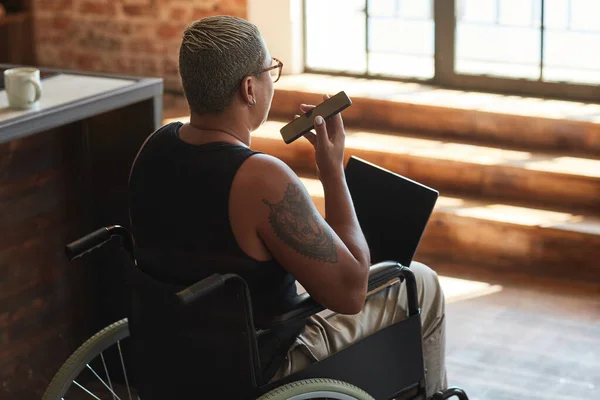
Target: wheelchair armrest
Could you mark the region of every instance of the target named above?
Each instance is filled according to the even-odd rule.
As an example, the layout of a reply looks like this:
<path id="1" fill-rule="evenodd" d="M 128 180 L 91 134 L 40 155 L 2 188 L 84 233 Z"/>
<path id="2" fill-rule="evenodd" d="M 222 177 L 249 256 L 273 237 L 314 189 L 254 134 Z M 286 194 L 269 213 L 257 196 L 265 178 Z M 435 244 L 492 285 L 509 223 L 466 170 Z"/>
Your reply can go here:
<path id="1" fill-rule="evenodd" d="M 402 270 L 403 266 L 397 262 L 391 261 L 385 261 L 372 265 L 370 268 L 368 284 L 368 290 L 369 292 L 378 288 L 382 286 L 391 280 L 395 278 L 403 278 Z"/>
<path id="2" fill-rule="evenodd" d="M 273 316 L 270 320 L 269 325 L 271 326 L 284 324 L 305 319 L 326 309 L 316 301 L 307 293 L 302 293 L 296 297 L 283 313 Z M 382 286 L 391 280 L 398 277 L 403 278 L 403 269 L 407 269 L 396 262 L 388 261 L 372 265 L 370 268 L 368 284 L 368 291 L 371 291 Z"/>

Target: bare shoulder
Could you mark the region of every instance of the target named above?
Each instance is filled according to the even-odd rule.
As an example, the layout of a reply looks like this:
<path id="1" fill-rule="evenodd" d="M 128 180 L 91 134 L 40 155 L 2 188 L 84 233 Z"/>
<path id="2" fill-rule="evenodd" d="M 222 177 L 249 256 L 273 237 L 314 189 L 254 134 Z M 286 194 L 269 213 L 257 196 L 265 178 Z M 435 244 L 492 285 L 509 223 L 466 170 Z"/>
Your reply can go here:
<path id="1" fill-rule="evenodd" d="M 243 210 L 245 223 L 253 225 L 258 232 L 263 222 L 267 219 L 271 210 L 270 204 L 281 199 L 287 189 L 306 191 L 296 174 L 282 161 L 272 156 L 264 154 L 256 154 L 244 161 L 235 176 L 231 190 L 231 204 L 235 210 Z"/>
<path id="2" fill-rule="evenodd" d="M 290 167 L 278 158 L 264 154 L 256 154 L 245 161 L 239 170 L 236 179 L 238 184 L 246 189 L 256 192 L 265 190 L 267 191 L 271 188 L 280 186 L 282 182 L 286 182 L 290 180 L 298 180 L 297 176 Z"/>
<path id="3" fill-rule="evenodd" d="M 277 197 L 281 197 L 286 182 L 292 182 L 295 175 L 283 162 L 274 157 L 262 154 L 256 154 L 245 160 L 237 172 L 231 186 L 229 202 L 229 214 L 230 222 L 234 235 L 240 246 L 247 254 L 256 259 L 264 260 L 273 258 L 271 254 L 260 237 L 260 233 L 269 219 L 271 208 L 265 201 L 274 201 Z"/>

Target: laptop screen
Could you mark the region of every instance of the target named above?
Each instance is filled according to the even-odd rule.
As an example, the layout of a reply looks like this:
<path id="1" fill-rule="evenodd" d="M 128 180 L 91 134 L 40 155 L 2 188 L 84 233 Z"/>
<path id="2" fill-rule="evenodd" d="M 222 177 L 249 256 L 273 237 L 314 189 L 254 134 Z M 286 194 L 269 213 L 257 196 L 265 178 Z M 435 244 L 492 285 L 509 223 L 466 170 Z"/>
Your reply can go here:
<path id="1" fill-rule="evenodd" d="M 405 266 L 410 265 L 439 195 L 437 191 L 407 178 L 355 157 L 351 157 L 346 166 L 346 178 L 359 222 L 365 236 L 371 252 L 371 259 L 372 263 L 384 261 L 396 261 Z"/>

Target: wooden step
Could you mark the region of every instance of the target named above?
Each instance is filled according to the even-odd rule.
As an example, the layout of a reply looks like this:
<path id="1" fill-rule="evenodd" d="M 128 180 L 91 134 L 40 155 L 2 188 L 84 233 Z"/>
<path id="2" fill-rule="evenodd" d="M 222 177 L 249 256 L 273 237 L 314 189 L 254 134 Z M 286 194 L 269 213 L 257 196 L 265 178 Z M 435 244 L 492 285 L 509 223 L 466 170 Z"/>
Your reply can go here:
<path id="1" fill-rule="evenodd" d="M 577 157 L 563 157 L 550 154 L 519 151 L 418 138 L 393 135 L 378 131 L 347 129 L 346 148 L 346 157 L 356 156 L 445 192 L 458 192 L 481 197 L 519 201 L 539 207 L 575 209 L 586 210 L 594 214 L 600 213 L 600 160 Z M 314 170 L 314 150 L 309 142 L 302 138 L 287 146 L 282 140 L 279 131 L 284 122 L 269 121 L 252 134 L 252 148 L 280 158 L 297 171 Z"/>
<path id="2" fill-rule="evenodd" d="M 600 276 L 600 218 L 560 212 L 556 212 L 463 198 L 440 196 L 417 251 L 416 260 L 441 260 L 454 263 L 467 263 L 473 268 L 500 269 L 505 273 L 518 274 L 522 276 L 533 275 L 584 281 L 588 279 L 596 281 Z M 301 177 L 303 182 L 320 212 L 325 216 L 323 188 L 319 180 L 308 177 Z"/>
<path id="3" fill-rule="evenodd" d="M 600 158 L 600 105 L 575 102 L 443 89 L 421 84 L 310 74 L 284 76 L 275 85 L 276 90 L 271 109 L 271 116 L 291 119 L 298 112 L 300 103 L 317 104 L 321 102 L 323 93 L 335 94 L 343 89 L 351 98 L 354 104 L 343 112 L 345 122 L 350 125 L 396 131 L 418 131 L 424 134 L 441 138 L 456 138 L 495 145 L 501 144 L 521 147 L 525 149 L 558 151 L 566 153 Z"/>

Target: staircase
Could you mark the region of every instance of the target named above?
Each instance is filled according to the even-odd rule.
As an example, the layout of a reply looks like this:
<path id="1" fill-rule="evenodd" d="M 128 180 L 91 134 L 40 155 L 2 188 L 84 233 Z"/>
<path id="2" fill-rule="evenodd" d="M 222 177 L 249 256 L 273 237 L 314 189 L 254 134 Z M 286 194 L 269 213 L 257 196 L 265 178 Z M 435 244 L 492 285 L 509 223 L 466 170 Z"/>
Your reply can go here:
<path id="1" fill-rule="evenodd" d="M 351 98 L 354 104 L 342 113 L 347 132 L 346 157 L 354 155 L 439 190 L 441 196 L 423 237 L 415 258 L 433 265 L 468 265 L 470 269 L 514 274 L 588 281 L 600 279 L 600 105 L 439 89 L 425 85 L 306 74 L 283 77 L 277 84 L 269 120 L 252 136 L 252 148 L 275 156 L 283 160 L 301 176 L 320 212 L 324 213 L 323 189 L 315 176 L 314 149 L 304 138 L 286 146 L 278 130 L 297 113 L 301 103 L 316 104 L 322 102 L 322 93 L 334 94 L 343 89 Z"/>
<path id="2" fill-rule="evenodd" d="M 286 146 L 281 139 L 279 129 L 296 114 L 300 103 L 317 104 L 322 101 L 322 93 L 334 94 L 343 89 L 351 98 L 354 104 L 342 113 L 347 131 L 346 158 L 354 155 L 437 189 L 441 195 L 415 257 L 433 264 L 451 263 L 526 275 L 531 274 L 581 280 L 600 278 L 600 105 L 438 89 L 424 85 L 304 74 L 284 77 L 277 84 L 269 121 L 253 135 L 252 147 L 280 158 L 301 175 L 320 211 L 324 212 L 323 190 L 314 176 L 314 150 L 304 138 Z"/>

